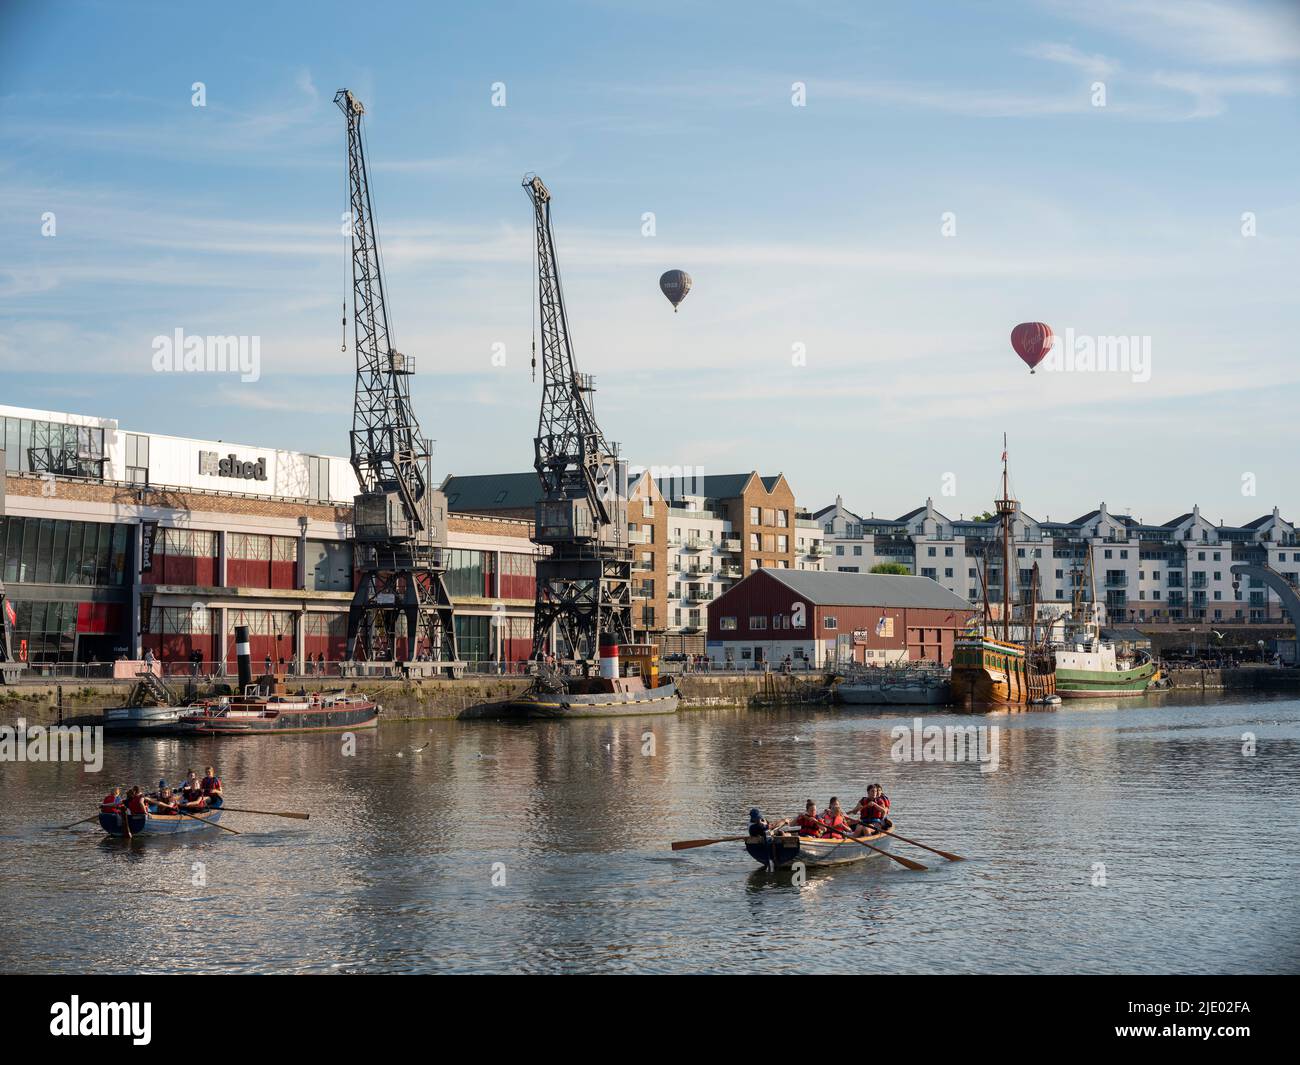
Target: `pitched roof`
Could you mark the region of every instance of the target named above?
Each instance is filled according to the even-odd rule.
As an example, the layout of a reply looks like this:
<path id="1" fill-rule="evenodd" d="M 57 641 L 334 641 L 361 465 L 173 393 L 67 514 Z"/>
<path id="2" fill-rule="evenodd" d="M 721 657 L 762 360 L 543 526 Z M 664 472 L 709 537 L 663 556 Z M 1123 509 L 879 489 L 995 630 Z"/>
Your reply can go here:
<path id="1" fill-rule="evenodd" d="M 972 609 L 969 602 L 928 577 L 890 574 L 856 573 L 765 568 L 755 572 L 771 576 L 815 604 L 826 606 L 881 606 L 960 610 Z M 756 575 L 751 573 L 746 580 Z"/>
<path id="2" fill-rule="evenodd" d="M 448 475 L 441 487 L 447 496 L 449 512 L 480 513 L 496 510 L 531 508 L 543 495 L 537 472 L 530 470 L 525 473 L 516 473 L 460 476 Z"/>
<path id="3" fill-rule="evenodd" d="M 726 499 L 740 496 L 754 473 L 751 471 L 746 473 L 706 475 L 701 477 L 684 479 L 686 486 L 695 489 L 681 494 L 698 495 L 713 499 Z M 768 493 L 776 486 L 782 474 L 759 477 Z M 682 478 L 664 477 L 659 486 L 664 491 L 666 481 L 668 490 L 681 486 Z"/>

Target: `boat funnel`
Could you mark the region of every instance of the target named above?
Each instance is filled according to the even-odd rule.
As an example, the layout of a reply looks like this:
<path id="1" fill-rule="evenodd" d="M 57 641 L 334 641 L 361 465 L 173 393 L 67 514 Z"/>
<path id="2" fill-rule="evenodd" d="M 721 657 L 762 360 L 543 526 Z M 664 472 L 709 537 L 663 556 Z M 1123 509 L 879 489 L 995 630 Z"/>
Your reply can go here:
<path id="1" fill-rule="evenodd" d="M 251 656 L 249 638 L 249 627 L 238 624 L 235 628 L 235 645 L 238 667 L 239 690 L 243 694 L 252 683 Z"/>
<path id="2" fill-rule="evenodd" d="M 605 679 L 616 680 L 619 675 L 619 647 L 613 637 L 604 633 L 600 638 L 599 644 L 600 664 L 600 676 Z"/>

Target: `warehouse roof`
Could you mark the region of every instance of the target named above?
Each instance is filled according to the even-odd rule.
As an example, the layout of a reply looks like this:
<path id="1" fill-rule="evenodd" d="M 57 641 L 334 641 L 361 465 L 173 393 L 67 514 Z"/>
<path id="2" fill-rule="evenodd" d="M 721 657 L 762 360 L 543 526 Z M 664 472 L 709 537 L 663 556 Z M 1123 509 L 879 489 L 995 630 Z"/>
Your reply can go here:
<path id="1" fill-rule="evenodd" d="M 882 606 L 939 609 L 972 609 L 968 601 L 945 588 L 929 577 L 889 574 L 857 573 L 765 568 L 758 571 L 783 583 L 815 604 L 839 606 Z"/>
<path id="2" fill-rule="evenodd" d="M 530 509 L 543 495 L 536 470 L 518 473 L 459 476 L 449 475 L 440 487 L 446 493 L 450 512 L 479 513 L 508 509 Z"/>

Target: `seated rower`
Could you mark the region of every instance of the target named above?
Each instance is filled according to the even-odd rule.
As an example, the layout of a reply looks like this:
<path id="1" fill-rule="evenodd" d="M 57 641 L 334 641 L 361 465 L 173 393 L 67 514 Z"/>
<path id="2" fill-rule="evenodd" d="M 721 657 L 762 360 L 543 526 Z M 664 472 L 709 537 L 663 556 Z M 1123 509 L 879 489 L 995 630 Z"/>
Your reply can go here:
<path id="1" fill-rule="evenodd" d="M 752 808 L 749 812 L 749 817 L 748 834 L 752 837 L 765 837 L 772 830 L 767 820 L 762 817 L 758 808 Z"/>
<path id="2" fill-rule="evenodd" d="M 122 790 L 120 786 L 114 786 L 101 802 L 101 811 L 107 813 L 119 813 L 124 803 L 122 796 Z"/>
<path id="3" fill-rule="evenodd" d="M 194 803 L 201 797 L 202 793 L 201 783 L 195 770 L 191 769 L 181 786 L 181 793 L 183 800 L 187 803 Z"/>
<path id="4" fill-rule="evenodd" d="M 146 821 L 149 815 L 148 807 L 145 796 L 139 785 L 134 785 L 126 797 L 126 809 L 127 815 L 124 819 L 124 835 L 130 839 L 132 835 L 129 818 L 136 817 Z"/>
<path id="5" fill-rule="evenodd" d="M 124 831 L 129 833 L 129 826 L 125 824 L 125 807 L 121 786 L 114 786 L 101 802 L 101 813 L 117 815 L 124 825 Z"/>
<path id="6" fill-rule="evenodd" d="M 870 784 L 867 790 L 867 795 L 862 798 L 852 812 L 860 812 L 861 818 L 854 832 L 855 836 L 871 835 L 893 827 L 893 822 L 889 818 L 890 801 L 879 784 Z"/>
<path id="7" fill-rule="evenodd" d="M 828 837 L 834 839 L 842 839 L 849 834 L 850 829 L 837 797 L 832 796 L 827 809 L 822 813 L 821 820 L 826 827 Z"/>
<path id="8" fill-rule="evenodd" d="M 174 796 L 170 787 L 163 787 L 160 793 L 156 796 L 154 814 L 176 814 L 179 806 L 178 798 Z"/>
<path id="9" fill-rule="evenodd" d="M 819 838 L 825 834 L 826 826 L 817 816 L 815 803 L 812 799 L 808 799 L 805 804 L 805 812 L 792 819 L 787 819 L 777 826 L 779 828 L 786 824 L 792 824 L 799 828 L 799 836 L 806 837 Z"/>
<path id="10" fill-rule="evenodd" d="M 205 775 L 200 782 L 200 787 L 203 794 L 208 801 L 209 806 L 222 806 L 223 798 L 222 783 L 220 778 L 215 773 L 214 767 L 210 765 L 205 767 Z"/>

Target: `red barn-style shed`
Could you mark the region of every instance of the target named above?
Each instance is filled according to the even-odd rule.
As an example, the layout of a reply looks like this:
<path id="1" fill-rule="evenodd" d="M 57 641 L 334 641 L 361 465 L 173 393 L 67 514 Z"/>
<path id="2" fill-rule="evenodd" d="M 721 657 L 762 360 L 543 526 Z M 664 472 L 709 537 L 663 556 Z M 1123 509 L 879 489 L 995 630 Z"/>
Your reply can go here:
<path id="1" fill-rule="evenodd" d="M 927 660 L 950 664 L 954 641 L 977 611 L 969 602 L 927 577 L 885 574 L 808 571 L 764 568 L 751 573 L 715 600 L 709 611 L 707 652 L 715 668 L 779 668 L 788 657 L 795 668 L 817 668 L 848 659 L 864 664 Z"/>

